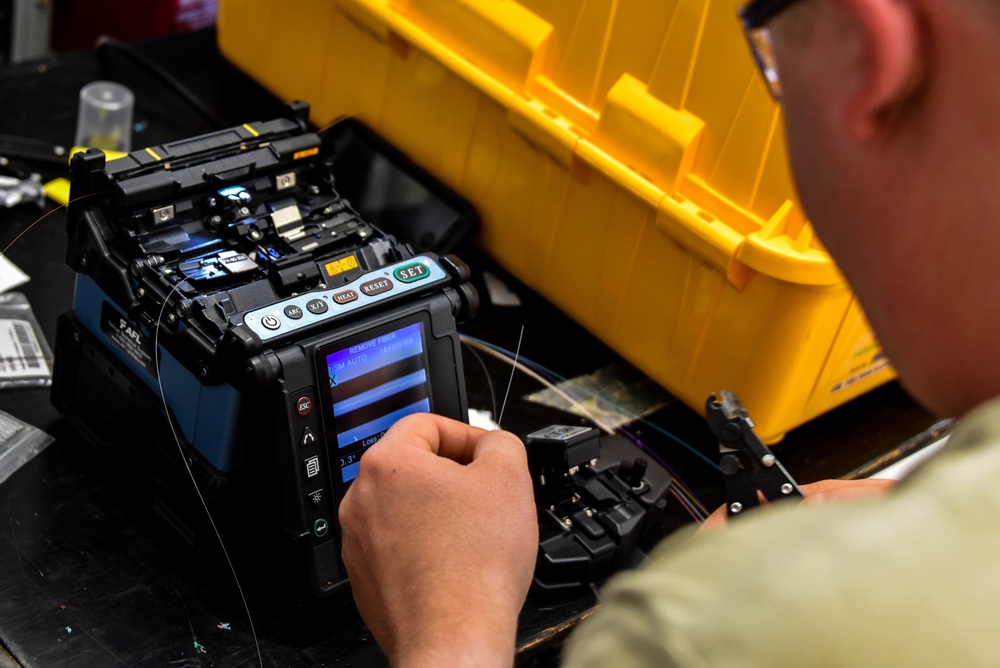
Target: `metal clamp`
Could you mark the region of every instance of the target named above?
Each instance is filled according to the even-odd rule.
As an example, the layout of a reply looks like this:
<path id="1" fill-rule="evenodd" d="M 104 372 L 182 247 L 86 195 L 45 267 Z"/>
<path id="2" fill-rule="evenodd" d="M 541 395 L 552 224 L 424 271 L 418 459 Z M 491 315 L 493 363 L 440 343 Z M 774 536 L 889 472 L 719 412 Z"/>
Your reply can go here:
<path id="1" fill-rule="evenodd" d="M 29 178 L 21 179 L 14 177 L 0 175 L 0 207 L 11 208 L 20 204 L 33 202 L 39 206 L 43 206 L 46 198 L 44 186 L 38 174 L 32 174 Z"/>
<path id="2" fill-rule="evenodd" d="M 724 390 L 717 395 L 711 394 L 706 403 L 706 415 L 709 427 L 719 440 L 720 467 L 724 477 L 724 489 L 728 516 L 733 517 L 759 505 L 758 490 L 767 499 L 772 501 L 784 498 L 805 496 L 799 486 L 766 445 L 753 432 L 754 424 L 745 408 L 732 392 Z"/>

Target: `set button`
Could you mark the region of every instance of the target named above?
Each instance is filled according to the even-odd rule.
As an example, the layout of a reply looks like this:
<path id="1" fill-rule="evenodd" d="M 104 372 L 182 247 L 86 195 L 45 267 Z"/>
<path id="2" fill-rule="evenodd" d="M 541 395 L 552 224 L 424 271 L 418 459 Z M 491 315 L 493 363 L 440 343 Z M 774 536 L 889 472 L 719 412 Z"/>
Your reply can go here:
<path id="1" fill-rule="evenodd" d="M 430 277 L 430 269 L 422 263 L 418 262 L 396 268 L 393 273 L 396 279 L 404 283 L 410 283 Z"/>

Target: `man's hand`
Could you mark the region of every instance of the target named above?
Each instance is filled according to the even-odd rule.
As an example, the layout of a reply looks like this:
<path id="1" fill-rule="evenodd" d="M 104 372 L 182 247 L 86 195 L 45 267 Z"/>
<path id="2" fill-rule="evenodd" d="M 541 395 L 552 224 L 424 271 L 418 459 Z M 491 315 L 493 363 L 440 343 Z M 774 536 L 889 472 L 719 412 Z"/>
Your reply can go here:
<path id="1" fill-rule="evenodd" d="M 896 481 L 889 479 L 873 479 L 839 480 L 835 479 L 819 481 L 801 486 L 804 496 L 803 503 L 810 504 L 854 500 L 881 496 L 887 493 L 894 485 Z M 727 519 L 727 510 L 725 504 L 714 511 L 701 526 L 699 530 L 707 530 L 726 525 Z M 762 505 L 768 503 L 761 493 L 757 494 Z"/>
<path id="2" fill-rule="evenodd" d="M 401 419 L 361 459 L 359 473 L 340 506 L 339 517 L 343 534 L 343 555 L 358 608 L 378 642 L 394 666 L 510 666 L 514 657 L 517 617 L 530 585 L 538 548 L 538 523 L 524 446 L 516 436 L 502 431 L 488 431 L 435 415 L 421 414 Z"/>

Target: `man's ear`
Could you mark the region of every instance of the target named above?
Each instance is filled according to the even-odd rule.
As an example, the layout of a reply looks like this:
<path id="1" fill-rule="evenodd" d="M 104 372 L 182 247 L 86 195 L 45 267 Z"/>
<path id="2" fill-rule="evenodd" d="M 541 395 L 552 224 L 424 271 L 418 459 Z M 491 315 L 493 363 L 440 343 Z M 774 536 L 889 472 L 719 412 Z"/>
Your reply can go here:
<path id="1" fill-rule="evenodd" d="M 876 135 L 882 122 L 896 106 L 903 103 L 912 93 L 922 65 L 919 24 L 914 8 L 908 0 L 828 0 L 834 9 L 842 13 L 843 25 L 857 33 L 851 36 L 860 47 L 849 84 L 841 89 L 846 95 L 840 102 L 840 121 L 842 130 L 848 135 L 862 141 L 870 139 Z"/>

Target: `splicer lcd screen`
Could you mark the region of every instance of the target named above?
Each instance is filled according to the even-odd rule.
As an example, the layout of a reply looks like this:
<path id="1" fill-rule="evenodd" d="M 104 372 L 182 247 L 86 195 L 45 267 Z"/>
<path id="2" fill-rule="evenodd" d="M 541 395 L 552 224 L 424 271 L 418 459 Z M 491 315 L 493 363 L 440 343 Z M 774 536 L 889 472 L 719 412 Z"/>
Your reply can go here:
<path id="1" fill-rule="evenodd" d="M 379 440 L 393 423 L 408 414 L 431 411 L 430 389 L 422 323 L 418 321 L 397 329 L 392 329 L 351 344 L 325 355 L 329 387 L 326 406 L 328 425 L 332 411 L 332 429 L 327 428 L 331 457 L 339 456 L 342 481 L 346 484 L 357 476 L 359 460 L 363 452 Z M 336 444 L 337 456 L 332 452 Z"/>

